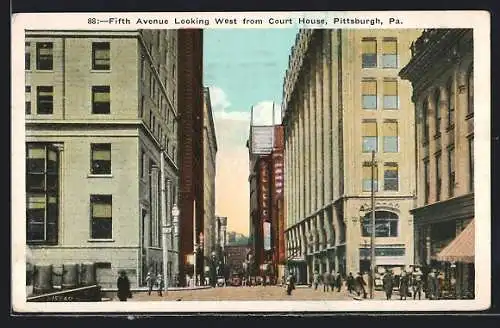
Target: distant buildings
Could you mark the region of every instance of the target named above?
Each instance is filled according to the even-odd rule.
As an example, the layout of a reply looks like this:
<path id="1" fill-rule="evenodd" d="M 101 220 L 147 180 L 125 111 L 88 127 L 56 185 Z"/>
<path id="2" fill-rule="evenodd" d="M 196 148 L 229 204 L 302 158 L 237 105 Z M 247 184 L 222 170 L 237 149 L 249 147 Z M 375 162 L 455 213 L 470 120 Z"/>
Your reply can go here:
<path id="1" fill-rule="evenodd" d="M 216 226 L 215 203 L 215 186 L 216 168 L 217 142 L 211 104 L 209 88 L 205 87 L 204 92 L 203 130 L 204 175 L 204 239 L 204 247 L 203 254 L 205 258 L 209 256 L 216 245 Z"/>
<path id="2" fill-rule="evenodd" d="M 163 273 L 163 257 L 161 238 L 161 209 L 165 205 L 168 214 L 176 201 L 179 188 L 178 132 L 178 61 L 185 57 L 178 55 L 178 30 L 94 31 L 59 31 L 26 31 L 25 55 L 26 93 L 25 105 L 26 123 L 26 241 L 31 250 L 33 265 L 53 265 L 55 272 L 66 264 L 94 263 L 98 283 L 103 287 L 115 287 L 117 274 L 120 269 L 126 270 L 133 287 L 144 284 L 146 272 Z M 172 282 L 178 267 L 177 243 L 174 236 L 169 234 L 168 277 Z M 160 202 L 160 179 L 165 179 L 167 190 L 166 204 Z M 165 156 L 165 167 L 161 171 L 160 156 Z"/>
<path id="3" fill-rule="evenodd" d="M 249 150 L 250 172 L 249 178 L 250 194 L 250 237 L 254 263 L 258 270 L 263 270 L 265 264 L 270 264 L 274 274 L 277 275 L 279 270 L 278 265 L 284 262 L 284 208 L 283 204 L 284 184 L 283 180 L 284 170 L 283 154 L 284 144 L 283 127 L 279 125 L 274 126 L 251 126 L 250 138 L 247 144 Z"/>
<path id="4" fill-rule="evenodd" d="M 454 277 L 457 281 L 457 297 L 473 297 L 474 289 L 474 123 L 474 81 L 473 58 L 473 36 L 472 29 L 430 29 L 425 31 L 412 45 L 412 59 L 400 72 L 401 77 L 412 82 L 413 90 L 413 100 L 415 104 L 416 130 L 415 136 L 416 142 L 416 201 L 411 212 L 414 216 L 415 232 L 415 263 L 445 270 L 446 278 Z"/>
<path id="5" fill-rule="evenodd" d="M 178 78 L 178 106 L 182 111 L 179 120 L 179 144 L 182 145 L 179 150 L 179 168 L 180 172 L 179 183 L 180 233 L 180 248 L 179 279 L 181 285 L 185 285 L 186 274 L 193 276 L 193 266 L 195 260 L 197 275 L 203 275 L 204 261 L 203 253 L 204 226 L 205 216 L 204 212 L 205 198 L 205 185 L 204 122 L 204 108 L 209 108 L 204 105 L 203 73 L 203 31 L 198 29 L 182 29 L 178 32 L 178 49 L 179 55 Z"/>
<path id="6" fill-rule="evenodd" d="M 360 217 L 360 208 L 370 208 L 371 180 L 371 152 L 376 151 L 375 187 L 376 235 L 376 265 L 390 267 L 403 267 L 413 263 L 413 219 L 410 213 L 415 197 L 414 163 L 415 153 L 414 118 L 410 84 L 398 78 L 398 72 L 410 59 L 410 44 L 422 33 L 417 30 L 386 30 L 308 29 L 299 31 L 291 56 L 284 83 L 283 99 L 283 125 L 285 129 L 285 189 L 287 257 L 289 265 L 295 272 L 300 282 L 309 282 L 313 271 L 325 272 L 334 270 L 343 274 L 360 271 L 368 271 L 370 267 L 370 211 L 367 217 Z"/>

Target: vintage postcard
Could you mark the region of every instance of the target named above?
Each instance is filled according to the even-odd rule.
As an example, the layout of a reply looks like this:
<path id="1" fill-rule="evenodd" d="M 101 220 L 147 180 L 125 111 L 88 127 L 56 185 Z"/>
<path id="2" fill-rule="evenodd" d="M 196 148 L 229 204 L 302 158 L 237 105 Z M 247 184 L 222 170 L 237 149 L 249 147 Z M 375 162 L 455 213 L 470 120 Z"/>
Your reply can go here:
<path id="1" fill-rule="evenodd" d="M 44 14 L 14 14 L 12 54 L 12 291 L 14 312 L 166 312 L 170 313 L 225 312 L 472 311 L 490 307 L 490 14 L 484 11 L 374 12 L 101 13 Z"/>

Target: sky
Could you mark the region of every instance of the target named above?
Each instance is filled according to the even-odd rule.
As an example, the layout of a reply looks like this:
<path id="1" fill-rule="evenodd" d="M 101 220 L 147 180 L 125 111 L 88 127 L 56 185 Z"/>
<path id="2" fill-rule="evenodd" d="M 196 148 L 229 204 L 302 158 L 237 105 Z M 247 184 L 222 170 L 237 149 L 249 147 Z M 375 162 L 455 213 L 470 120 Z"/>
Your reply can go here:
<path id="1" fill-rule="evenodd" d="M 253 124 L 272 124 L 272 107 L 275 102 L 275 124 L 280 123 L 280 111 L 283 87 L 283 81 L 288 64 L 289 55 L 298 29 L 204 29 L 204 85 L 209 87 L 218 148 L 216 168 L 216 215 L 228 217 L 228 231 L 236 231 L 248 236 L 249 224 L 249 158 L 246 143 L 248 139 L 250 122 L 250 112 L 253 105 Z"/>

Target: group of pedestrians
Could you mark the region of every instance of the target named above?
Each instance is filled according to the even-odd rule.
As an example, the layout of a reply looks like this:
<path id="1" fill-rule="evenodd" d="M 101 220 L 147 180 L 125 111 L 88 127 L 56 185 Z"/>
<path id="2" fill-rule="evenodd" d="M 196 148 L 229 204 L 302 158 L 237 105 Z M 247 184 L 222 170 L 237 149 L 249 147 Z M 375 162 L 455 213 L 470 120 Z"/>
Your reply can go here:
<path id="1" fill-rule="evenodd" d="M 419 301 L 421 299 L 423 288 L 423 274 L 417 266 L 413 272 L 409 273 L 405 271 L 402 271 L 401 275 L 396 279 L 391 270 L 386 271 L 382 279 L 383 287 L 387 300 L 392 299 L 392 295 L 394 288 L 398 289 L 400 300 L 405 300 L 412 294 L 414 301 L 418 297 Z"/>
<path id="2" fill-rule="evenodd" d="M 320 284 L 323 286 L 323 291 L 325 292 L 337 290 L 337 293 L 341 291 L 342 282 L 342 278 L 339 272 L 332 271 L 331 273 L 327 271 L 321 275 L 315 270 L 312 280 L 312 284 L 315 290 L 317 290 Z"/>
<path id="3" fill-rule="evenodd" d="M 117 280 L 117 290 L 118 288 L 117 296 L 120 301 L 127 301 L 128 298 L 132 298 L 132 295 L 130 286 L 130 282 L 127 275 L 125 270 L 119 270 L 119 276 Z M 164 283 L 163 278 L 161 274 L 155 275 L 150 272 L 148 272 L 145 279 L 148 287 L 148 295 L 151 295 L 151 293 L 156 286 L 158 293 L 159 296 L 162 296 L 162 292 L 164 287 Z"/>

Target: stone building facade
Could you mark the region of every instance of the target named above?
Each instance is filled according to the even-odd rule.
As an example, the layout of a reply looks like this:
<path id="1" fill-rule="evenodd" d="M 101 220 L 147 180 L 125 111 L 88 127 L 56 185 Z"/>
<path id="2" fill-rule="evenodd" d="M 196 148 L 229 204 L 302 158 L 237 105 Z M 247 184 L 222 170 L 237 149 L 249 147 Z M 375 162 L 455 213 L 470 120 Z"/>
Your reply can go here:
<path id="1" fill-rule="evenodd" d="M 414 200 L 414 119 L 410 84 L 398 78 L 398 72 L 410 59 L 410 45 L 419 35 L 419 30 L 338 30 L 306 29 L 299 32 L 293 47 L 284 83 L 283 100 L 283 124 L 285 128 L 285 190 L 287 259 L 301 282 L 309 281 L 313 270 L 321 272 L 334 270 L 343 274 L 369 270 L 370 258 L 369 221 L 360 217 L 360 207 L 370 208 L 371 187 L 370 162 L 372 149 L 376 152 L 375 201 L 376 221 L 376 262 L 378 266 L 401 267 L 413 264 L 413 221 L 410 213 Z"/>
<path id="2" fill-rule="evenodd" d="M 163 271 L 163 257 L 161 239 L 161 207 L 167 206 L 167 214 L 175 201 L 178 188 L 177 127 L 177 30 L 92 31 L 38 31 L 25 31 L 26 118 L 26 213 L 27 241 L 35 265 L 50 264 L 56 269 L 64 264 L 90 262 L 95 263 L 98 283 L 103 287 L 115 287 L 118 269 L 126 270 L 133 286 L 142 285 L 148 270 L 159 273 Z M 169 278 L 173 279 L 177 262 L 175 237 L 170 234 Z M 167 186 L 166 204 L 160 202 L 160 180 L 163 176 Z M 166 157 L 164 171 L 160 172 L 160 156 Z"/>
<path id="3" fill-rule="evenodd" d="M 474 263 L 449 263 L 438 261 L 437 256 L 441 250 L 457 237 L 474 218 L 474 80 L 473 57 L 473 29 L 427 29 L 412 45 L 413 55 L 410 62 L 401 70 L 400 76 L 412 82 L 413 88 L 413 100 L 415 104 L 416 128 L 416 182 L 417 198 L 412 210 L 415 223 L 415 262 L 421 265 L 445 270 L 448 279 L 450 275 L 457 277 L 458 297 L 472 297 L 474 289 Z M 474 249 L 474 240 L 469 240 L 469 248 Z"/>

